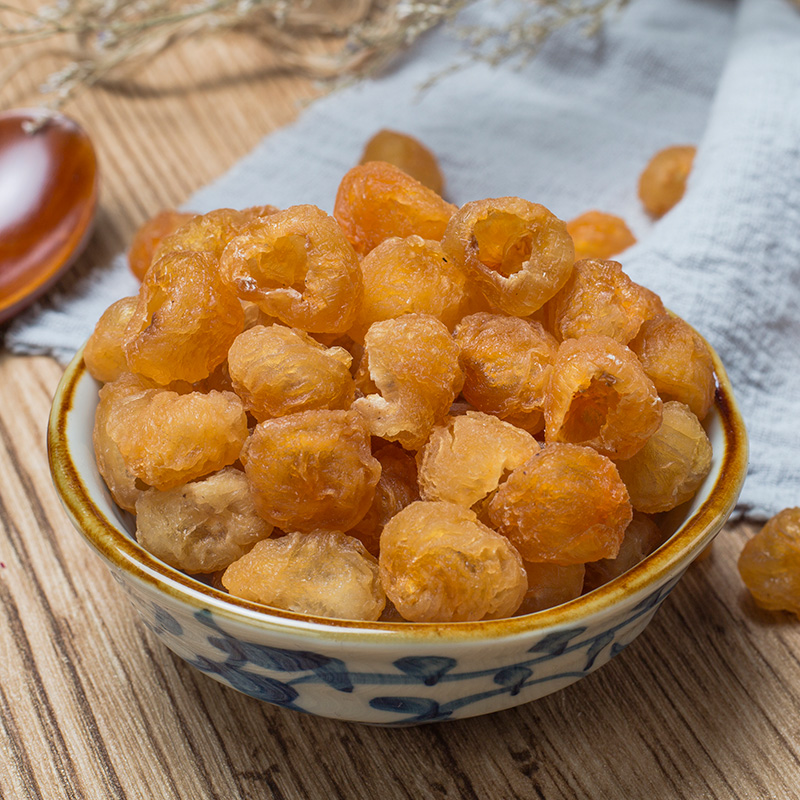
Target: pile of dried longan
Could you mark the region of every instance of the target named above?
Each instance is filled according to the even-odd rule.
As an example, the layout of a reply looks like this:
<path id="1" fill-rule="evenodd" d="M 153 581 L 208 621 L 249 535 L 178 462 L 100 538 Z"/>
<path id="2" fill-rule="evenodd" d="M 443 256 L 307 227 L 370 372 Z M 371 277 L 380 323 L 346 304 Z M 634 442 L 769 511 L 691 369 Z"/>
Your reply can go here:
<path id="1" fill-rule="evenodd" d="M 303 613 L 359 620 L 460 621 L 499 618 L 541 610 L 577 597 L 625 572 L 665 540 L 657 516 L 691 499 L 711 467 L 711 446 L 701 423 L 715 399 L 715 374 L 707 345 L 685 322 L 666 311 L 659 297 L 630 279 L 610 256 L 633 241 L 622 221 L 595 211 L 567 225 L 542 206 L 517 197 L 482 199 L 457 208 L 410 174 L 442 189 L 435 158 L 413 138 L 384 132 L 339 185 L 333 217 L 310 205 L 218 210 L 201 215 L 164 212 L 142 227 L 131 250 L 131 267 L 142 280 L 139 296 L 122 299 L 105 311 L 84 351 L 86 367 L 102 383 L 93 434 L 98 466 L 117 504 L 136 514 L 137 540 L 161 560 L 250 601 Z"/>

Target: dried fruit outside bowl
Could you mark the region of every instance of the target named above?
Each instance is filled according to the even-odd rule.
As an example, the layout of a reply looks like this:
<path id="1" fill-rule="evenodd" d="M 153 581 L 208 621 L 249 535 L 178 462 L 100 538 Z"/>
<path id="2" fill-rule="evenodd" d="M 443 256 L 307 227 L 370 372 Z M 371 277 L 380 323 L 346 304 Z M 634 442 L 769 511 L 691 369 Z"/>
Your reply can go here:
<path id="1" fill-rule="evenodd" d="M 115 506 L 96 468 L 91 438 L 98 385 L 85 370 L 80 352 L 68 367 L 56 393 L 48 433 L 50 465 L 57 491 L 75 527 L 99 554 L 148 627 L 171 650 L 207 675 L 248 695 L 287 708 L 333 718 L 382 725 L 407 725 L 490 713 L 534 700 L 571 684 L 608 662 L 642 631 L 694 558 L 711 542 L 735 506 L 746 472 L 747 444 L 744 426 L 722 365 L 714 355 L 719 381 L 716 403 L 705 424 L 715 450 L 712 471 L 694 499 L 683 507 L 673 535 L 663 546 L 623 576 L 567 604 L 532 615 L 487 622 L 438 624 L 349 622 L 304 616 L 270 609 L 229 596 L 165 565 L 137 545 L 132 518 Z"/>

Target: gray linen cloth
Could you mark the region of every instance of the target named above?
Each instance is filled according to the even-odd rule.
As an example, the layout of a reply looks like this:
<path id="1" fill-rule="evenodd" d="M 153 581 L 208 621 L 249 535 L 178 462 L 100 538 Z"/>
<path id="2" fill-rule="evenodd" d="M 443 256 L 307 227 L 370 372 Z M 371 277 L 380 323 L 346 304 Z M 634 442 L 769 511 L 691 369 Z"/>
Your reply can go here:
<path id="1" fill-rule="evenodd" d="M 444 78 L 420 94 L 419 85 L 457 60 L 460 45 L 447 29 L 439 29 L 420 42 L 385 75 L 317 100 L 293 125 L 269 137 L 225 175 L 193 196 L 185 206 L 197 211 L 269 203 L 283 207 L 311 202 L 330 212 L 341 175 L 357 161 L 366 138 L 383 126 L 416 134 L 438 154 L 448 182 L 447 195 L 456 204 L 483 197 L 518 195 L 543 204 L 565 220 L 593 207 L 624 216 L 639 242 L 618 258 L 631 277 L 660 293 L 666 305 L 689 321 L 707 337 L 726 363 L 751 436 L 751 464 L 738 512 L 755 520 L 800 503 L 800 70 L 800 11 L 788 0 L 633 0 L 624 11 L 610 19 L 601 35 L 589 39 L 573 29 L 563 30 L 527 65 L 493 68 L 477 63 Z M 122 256 L 66 282 L 8 328 L 5 345 L 16 353 L 50 353 L 65 362 L 85 340 L 103 309 L 117 298 L 138 290 Z M 653 153 L 669 144 L 698 144 L 695 166 L 684 200 L 657 223 L 647 219 L 636 196 L 638 175 Z M 464 20 L 476 23 L 514 13 L 515 3 L 485 3 L 470 6 Z"/>

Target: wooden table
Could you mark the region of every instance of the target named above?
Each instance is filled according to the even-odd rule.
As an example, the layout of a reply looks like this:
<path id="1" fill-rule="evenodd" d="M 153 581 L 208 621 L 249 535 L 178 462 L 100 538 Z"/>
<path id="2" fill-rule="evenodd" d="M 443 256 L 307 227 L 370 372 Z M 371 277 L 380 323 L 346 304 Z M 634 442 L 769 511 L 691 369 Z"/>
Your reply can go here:
<path id="1" fill-rule="evenodd" d="M 646 798 L 800 798 L 800 625 L 794 617 L 758 611 L 744 592 L 734 564 L 752 525 L 729 525 L 719 536 L 711 557 L 693 566 L 647 630 L 624 654 L 585 680 L 543 700 L 491 716 L 412 729 L 380 729 L 306 717 L 252 700 L 220 685 L 184 664 L 152 638 L 102 565 L 69 524 L 51 485 L 45 450 L 46 416 L 62 368 L 48 358 L 0 355 L 0 796 L 6 800 L 269 798 Z M 177 204 L 248 151 L 264 135 L 289 121 L 314 90 L 307 81 L 265 74 L 263 48 L 247 39 L 231 38 L 184 45 L 165 56 L 142 75 L 143 87 L 124 97 L 95 90 L 68 109 L 89 130 L 98 147 L 103 177 L 102 204 L 94 238 L 78 269 L 86 270 L 124 246 L 137 225 L 161 207 Z M 2 98 L 3 108 L 35 104 L 35 86 L 56 62 L 47 59 L 16 80 Z"/>

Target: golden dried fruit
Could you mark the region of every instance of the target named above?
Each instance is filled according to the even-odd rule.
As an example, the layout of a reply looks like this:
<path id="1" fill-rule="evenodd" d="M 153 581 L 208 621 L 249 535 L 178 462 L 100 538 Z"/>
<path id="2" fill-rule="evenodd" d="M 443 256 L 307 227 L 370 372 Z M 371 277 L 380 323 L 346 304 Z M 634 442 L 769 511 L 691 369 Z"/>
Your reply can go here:
<path id="1" fill-rule="evenodd" d="M 363 418 L 355 411 L 331 410 L 311 410 L 264 421 L 257 425 L 242 452 L 241 458 L 250 481 L 259 513 L 269 522 L 282 530 L 305 532 L 320 528 L 348 531 L 364 517 L 371 505 L 381 469 L 380 464 L 371 454 L 369 431 Z"/>
<path id="2" fill-rule="evenodd" d="M 565 224 L 542 206 L 514 196 L 470 202 L 457 211 L 448 223 L 442 241 L 445 252 L 496 308 L 515 316 L 528 316 L 543 306 L 567 281 L 574 263 L 574 247 Z"/>
<path id="3" fill-rule="evenodd" d="M 193 574 L 214 572 L 223 569 L 250 550 L 254 543 L 271 535 L 272 527 L 257 514 L 246 476 L 243 472 L 232 467 L 227 467 L 206 477 L 165 491 L 149 489 L 138 498 L 135 509 L 138 541 L 147 550 L 173 567 Z"/>
<path id="4" fill-rule="evenodd" d="M 227 568 L 222 577 L 222 583 L 230 593 L 246 600 L 298 613 L 331 618 L 355 620 L 378 620 L 387 602 L 379 580 L 377 560 L 367 552 L 359 541 L 338 531 L 320 531 L 304 533 L 293 532 L 281 537 L 259 541 L 250 551 Z"/>
<path id="5" fill-rule="evenodd" d="M 524 566 L 527 576 L 528 588 L 522 603 L 516 613 L 516 616 L 533 613 L 565 603 L 580 596 L 583 590 L 584 578 L 586 567 L 582 564 L 561 565 L 547 562 L 533 562 L 525 561 Z"/>
<path id="6" fill-rule="evenodd" d="M 651 380 L 646 375 L 639 360 L 626 346 L 607 336 L 586 336 L 561 342 L 555 359 L 544 409 L 546 422 L 545 437 L 547 442 L 565 442 L 589 446 L 613 459 L 627 459 L 639 451 L 661 423 L 662 403 Z"/>
<path id="7" fill-rule="evenodd" d="M 381 581 L 388 597 L 404 619 L 416 622 L 450 622 L 500 618 L 512 615 L 521 603 L 527 589 L 527 580 L 520 556 L 507 539 L 479 522 L 471 510 L 453 503 L 417 501 L 404 508 L 388 522 L 381 537 L 380 568 Z"/>
<path id="8" fill-rule="evenodd" d="M 489 517 L 498 530 L 507 536 L 526 561 L 546 561 L 563 565 L 578 564 L 616 556 L 632 514 L 628 493 L 613 463 L 591 448 L 568 444 L 548 444 L 529 460 L 514 470 L 496 492 L 489 505 Z"/>
<path id="9" fill-rule="evenodd" d="M 608 213 L 592 210 L 582 214 L 567 223 L 567 229 L 573 241 L 575 249 L 575 260 L 589 259 L 608 259 L 622 252 L 635 243 L 636 239 L 622 218 Z"/>
<path id="10" fill-rule="evenodd" d="M 661 217 L 681 200 L 685 192 L 687 181 L 691 172 L 696 151 L 695 146 L 672 146 L 656 153 L 640 175 L 638 191 L 640 198 L 646 210 L 654 217 Z"/>
<path id="11" fill-rule="evenodd" d="M 392 130 L 384 129 L 379 131 L 367 142 L 359 164 L 375 161 L 387 162 L 397 167 L 439 195 L 443 195 L 444 179 L 436 157 L 430 149 L 413 136 Z"/>
<path id="12" fill-rule="evenodd" d="M 85 346 L 83 357 L 88 371 L 95 379 L 105 383 L 116 380 L 123 372 L 129 372 L 123 344 L 125 331 L 137 305 L 138 297 L 125 297 L 110 305 L 101 316 Z"/>
<path id="13" fill-rule="evenodd" d="M 152 263 L 154 254 L 164 239 L 174 233 L 196 216 L 193 212 L 183 212 L 173 209 L 164 209 L 143 223 L 135 233 L 128 254 L 129 267 L 135 276 L 141 281 Z"/>

